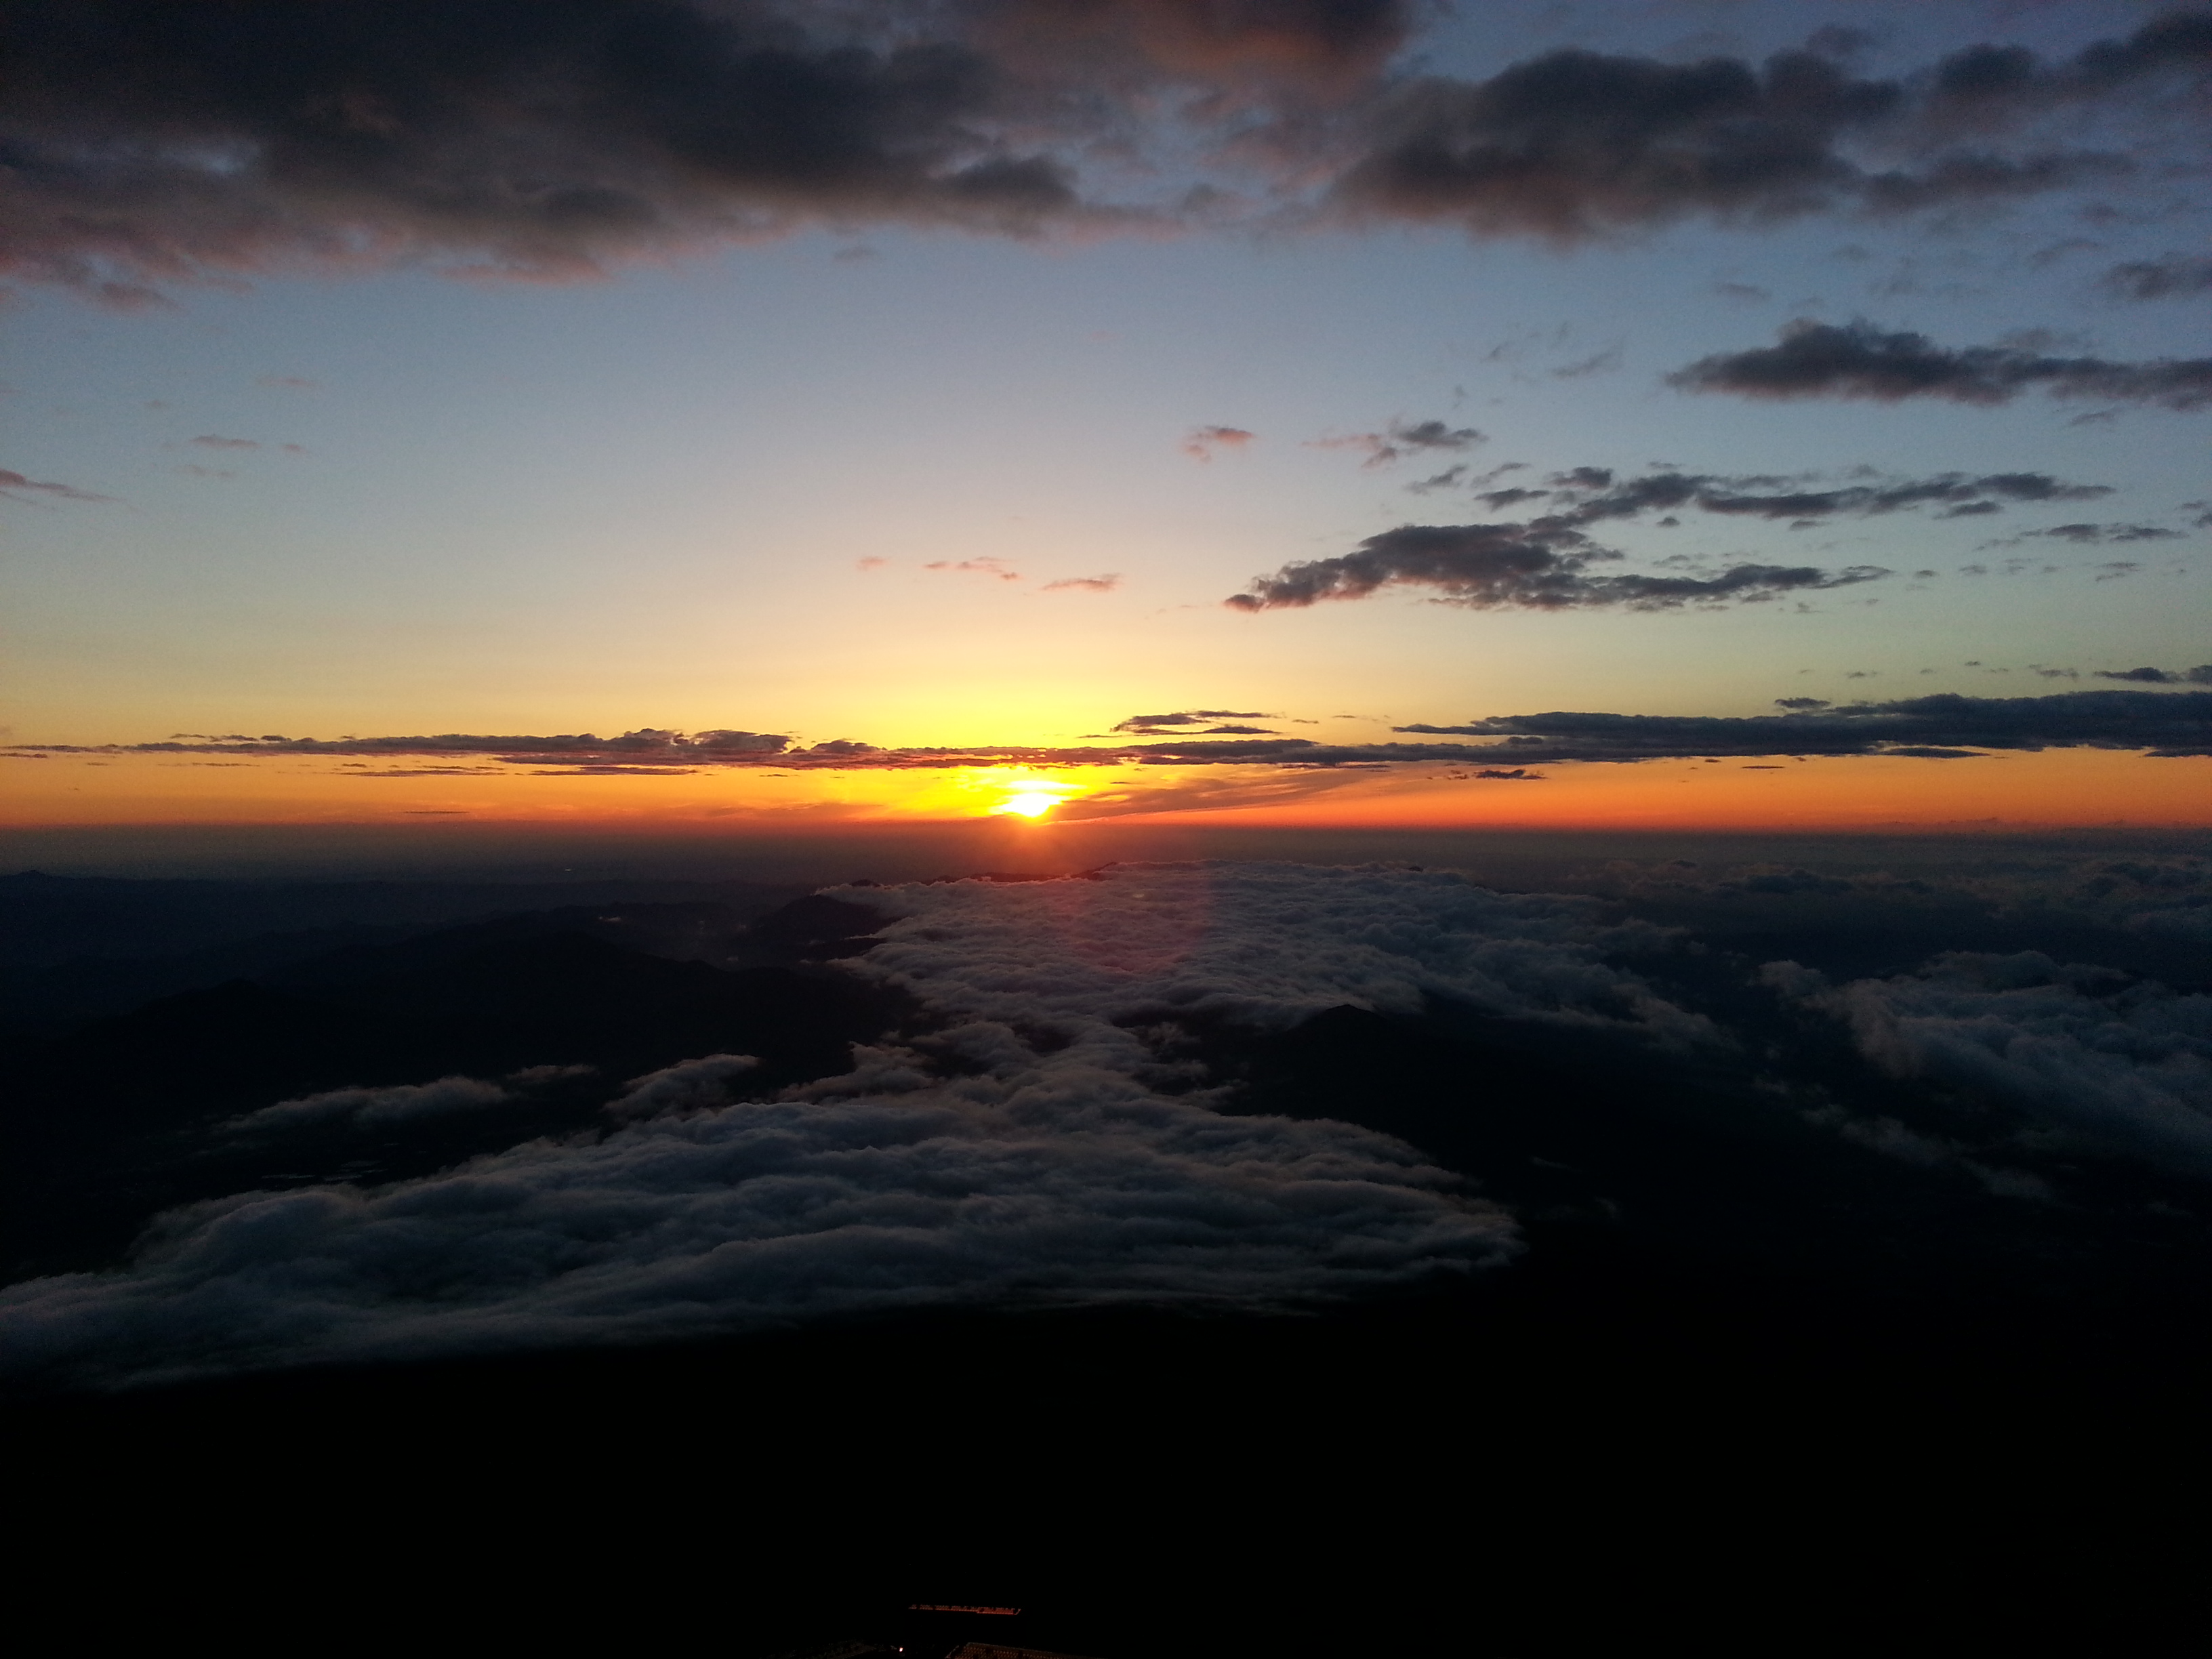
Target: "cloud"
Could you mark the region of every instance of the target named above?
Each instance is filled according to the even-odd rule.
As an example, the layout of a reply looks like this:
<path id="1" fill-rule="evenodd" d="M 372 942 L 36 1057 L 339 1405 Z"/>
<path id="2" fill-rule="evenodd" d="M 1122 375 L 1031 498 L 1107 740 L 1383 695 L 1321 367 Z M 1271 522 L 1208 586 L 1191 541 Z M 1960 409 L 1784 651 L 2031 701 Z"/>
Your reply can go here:
<path id="1" fill-rule="evenodd" d="M 190 447 L 222 451 L 252 451 L 263 447 L 262 444 L 256 441 L 212 434 L 201 434 L 186 441 Z"/>
<path id="2" fill-rule="evenodd" d="M 1622 365 L 1624 348 L 1617 344 L 1568 364 L 1549 371 L 1554 379 L 1577 379 L 1615 371 Z"/>
<path id="3" fill-rule="evenodd" d="M 1978 404 L 2006 404 L 2033 386 L 2061 398 L 2093 398 L 2191 411 L 2212 402 L 2212 358 L 2124 362 L 2094 357 L 2060 357 L 2013 346 L 1942 347 L 1918 332 L 1883 331 L 1862 319 L 1840 326 L 1800 320 L 1785 326 L 1776 346 L 1705 356 L 1668 376 L 1668 383 L 1686 391 L 1724 392 L 1759 398 L 1831 398 L 1894 402 L 1917 396 Z"/>
<path id="4" fill-rule="evenodd" d="M 2181 671 L 2166 671 L 2147 665 L 2124 671 L 2096 671 L 2094 677 L 2117 681 L 2161 684 L 2191 684 L 2212 685 L 2212 663 Z"/>
<path id="5" fill-rule="evenodd" d="M 611 260 L 770 233 L 813 220 L 879 220 L 1018 234 L 1079 212 L 1074 185 L 1061 162 L 991 136 L 1024 101 L 1002 70 L 974 46 L 886 17 L 874 39 L 830 33 L 833 21 L 761 5 L 580 0 L 550 11 L 504 0 L 447 0 L 437 5 L 239 8 L 208 0 L 89 0 L 61 10 L 13 14 L 3 33 L 11 78 L 1 132 L 9 150 L 0 269 L 122 304 L 157 300 L 146 283 L 217 279 L 242 271 L 435 259 L 506 274 L 585 274 Z"/>
<path id="6" fill-rule="evenodd" d="M 511 1097 L 501 1085 L 467 1077 L 449 1076 L 425 1085 L 336 1090 L 278 1103 L 245 1115 L 229 1126 L 235 1130 L 280 1130 L 325 1122 L 345 1122 L 364 1126 L 374 1126 L 505 1103 Z"/>
<path id="7" fill-rule="evenodd" d="M 1705 575 L 1603 574 L 1593 568 L 1623 557 L 1561 524 L 1541 522 L 1401 527 L 1364 539 L 1353 554 L 1288 564 L 1224 603 L 1246 611 L 1309 606 L 1321 600 L 1362 599 L 1386 587 L 1414 586 L 1434 590 L 1438 602 L 1480 609 L 1553 610 L 1613 608 L 1646 611 L 1771 599 L 1785 593 L 1826 590 L 1877 580 L 1892 573 L 1866 565 L 1834 572 L 1812 568 L 1744 563 Z"/>
<path id="8" fill-rule="evenodd" d="M 113 498 L 82 490 L 60 483 L 33 480 L 18 471 L 0 468 L 0 496 L 20 500 L 24 498 L 19 492 L 29 491 L 57 499 L 82 501 L 107 501 Z"/>
<path id="9" fill-rule="evenodd" d="M 1721 515 L 1811 521 L 1833 516 L 1874 516 L 1931 507 L 1943 507 L 1942 517 L 1978 516 L 2002 511 L 2007 504 L 2095 500 L 2115 493 L 2110 486 L 2075 483 L 2040 471 L 1978 475 L 1948 472 L 1917 477 L 1885 478 L 1865 467 L 1846 475 L 1862 481 L 1816 489 L 1821 475 L 1741 475 L 1694 473 L 1661 468 L 1637 477 L 1622 477 L 1611 468 L 1585 465 L 1550 475 L 1544 488 L 1514 486 L 1480 492 L 1474 496 L 1496 512 L 1539 500 L 1552 501 L 1556 510 L 1534 521 L 1540 528 L 1574 527 L 1692 507 Z M 1441 476 L 1413 487 L 1426 490 L 1449 481 Z"/>
<path id="10" fill-rule="evenodd" d="M 2212 1174 L 2212 996 L 2182 995 L 2105 968 L 2060 963 L 2039 951 L 1997 954 L 1955 951 L 1937 956 L 1912 975 L 1855 981 L 1832 989 L 1794 963 L 1769 963 L 1768 981 L 1845 1022 L 1863 1054 L 1893 1076 L 1925 1079 L 1985 1092 L 2025 1111 L 2039 1129 L 2027 1139 L 2118 1152 L 2202 1176 Z"/>
<path id="11" fill-rule="evenodd" d="M 338 755 L 395 756 L 430 754 L 491 755 L 522 764 L 554 758 L 608 758 L 635 764 L 688 764 L 757 761 L 783 756 L 793 742 L 789 737 L 736 730 L 714 729 L 688 734 L 667 729 L 642 728 L 605 739 L 592 734 L 490 736 L 459 734 L 319 739 L 271 734 L 179 735 L 166 741 L 116 747 L 115 753 L 215 752 L 277 756 Z"/>
<path id="12" fill-rule="evenodd" d="M 1103 592 L 1114 591 L 1120 585 L 1121 579 L 1119 574 L 1109 573 L 1096 576 L 1062 578 L 1044 584 L 1040 592 L 1070 591 Z"/>
<path id="13" fill-rule="evenodd" d="M 446 0 L 440 4 L 236 7 L 219 0 L 80 0 L 64 8 L 18 8 L 0 28 L 11 76 L 0 131 L 10 162 L 0 190 L 0 272 L 126 310 L 168 305 L 159 286 L 274 272 L 425 264 L 476 276 L 560 280 L 821 224 L 848 234 L 884 222 L 1001 235 L 1337 216 L 1448 219 L 1475 233 L 1577 240 L 1694 216 L 1759 224 L 1814 212 L 1906 213 L 2159 175 L 2130 123 L 2160 84 L 2200 71 L 2208 54 L 2200 16 L 2166 18 L 2061 60 L 1981 45 L 1893 80 L 1856 77 L 1818 50 L 1685 63 L 1577 50 L 1544 53 L 1480 81 L 1391 72 L 1418 11 L 1402 0 L 899 0 L 860 7 L 802 6 L 786 0 Z M 2046 117 L 2111 112 L 2115 148 L 2085 151 L 2045 135 Z M 1100 200 L 1091 176 L 1153 180 L 1149 201 Z"/>
<path id="14" fill-rule="evenodd" d="M 972 9 L 982 21 L 981 39 L 1017 65 L 1079 66 L 1103 85 L 1130 78 L 1131 71 L 1237 88 L 1341 90 L 1374 74 L 1405 41 L 1414 9 L 1401 0 L 1110 0 L 1073 7 L 1053 0 L 990 0 Z"/>
<path id="15" fill-rule="evenodd" d="M 1498 1265 L 1518 1249 L 1512 1222 L 1399 1140 L 1338 1121 L 1224 1115 L 1224 1097 L 1180 1053 L 1194 1021 L 1278 1031 L 1332 1006 L 1418 1014 L 1432 998 L 1562 1033 L 1603 1031 L 1678 1050 L 1712 1044 L 1713 1029 L 1603 959 L 1609 951 L 1663 945 L 1659 929 L 1609 921 L 1594 900 L 1492 893 L 1452 874 L 1223 866 L 1115 867 L 1091 877 L 1012 884 L 975 881 L 839 893 L 887 915 L 881 944 L 844 969 L 908 989 L 926 1010 L 926 1033 L 857 1049 L 848 1073 L 750 1099 L 745 1056 L 713 1055 L 633 1082 L 602 1134 L 526 1143 L 416 1181 L 232 1194 L 160 1217 L 127 1268 L 39 1279 L 0 1291 L 0 1352 L 17 1376 L 112 1385 L 245 1369 L 682 1339 L 878 1310 L 1131 1304 L 1271 1309 L 1310 1305 Z"/>
<path id="16" fill-rule="evenodd" d="M 2002 501 L 2036 502 L 2096 499 L 2114 493 L 2109 486 L 2070 483 L 2045 473 L 2006 473 L 1974 476 L 1954 473 L 1825 489 L 1777 489 L 1784 481 L 1768 476 L 1709 475 L 1662 471 L 1618 483 L 1603 469 L 1583 468 L 1553 479 L 1553 496 L 1565 504 L 1567 522 L 1583 524 L 1692 506 L 1718 514 L 1782 520 L 1816 519 L 1837 515 L 1872 516 L 1934 505 L 1945 506 L 1946 518 L 1999 511 Z"/>
<path id="17" fill-rule="evenodd" d="M 1271 769 L 1302 771 L 1440 764 L 1514 768 L 1549 762 L 1611 762 L 1723 755 L 1913 755 L 2086 745 L 2175 756 L 2212 754 L 2212 692 L 2097 690 L 2012 699 L 1940 696 L 1830 707 L 1817 699 L 1782 699 L 1789 714 L 1742 717 L 1655 716 L 1581 712 L 1492 716 L 1455 725 L 1413 724 L 1392 728 L 1401 734 L 1479 738 L 1481 743 L 1329 744 L 1224 724 L 1270 716 L 1254 711 L 1203 710 L 1133 716 L 1115 728 L 1143 741 L 1055 747 L 994 744 L 893 749 L 845 738 L 794 749 L 789 738 L 738 732 L 677 732 L 649 729 L 611 740 L 585 735 L 552 738 L 183 738 L 134 745 L 9 744 L 5 754 L 206 756 L 295 759 L 305 756 L 486 756 L 503 766 L 538 769 L 556 763 L 580 770 L 653 776 L 705 768 L 765 766 L 781 770 L 944 769 L 994 765 Z M 2212 684 L 2212 665 L 2146 683 Z M 424 767 L 352 775 L 408 776 L 484 768 Z"/>
<path id="18" fill-rule="evenodd" d="M 641 1121 L 665 1115 L 711 1111 L 726 1105 L 740 1088 L 740 1079 L 759 1068 L 760 1061 L 754 1056 L 719 1054 L 679 1063 L 629 1081 L 623 1093 L 604 1109 L 608 1115 L 619 1121 Z"/>
<path id="19" fill-rule="evenodd" d="M 2169 757 L 2212 755 L 2212 692 L 2166 693 L 2094 690 L 2009 699 L 1976 698 L 1951 694 L 1746 717 L 1671 716 L 1566 712 L 1491 718 L 1455 726 L 1408 725 L 1393 730 L 1413 734 L 1502 738 L 1513 757 L 1530 762 L 1632 760 L 1705 755 L 1854 755 L 2083 746 L 2146 750 Z"/>
<path id="20" fill-rule="evenodd" d="M 1387 466 L 1412 455 L 1463 452 L 1487 441 L 1486 434 L 1473 428 L 1453 428 L 1442 420 L 1433 418 L 1417 422 L 1393 421 L 1384 431 L 1309 441 L 1308 447 L 1364 450 L 1368 457 L 1363 465 L 1370 469 Z M 1428 480 L 1420 488 L 1434 487 L 1437 480 Z"/>
<path id="21" fill-rule="evenodd" d="M 2108 524 L 2074 522 L 2025 532 L 1982 545 L 1991 547 L 2013 545 L 2031 538 L 2058 539 L 2078 544 L 2130 544 L 2181 538 L 2184 532 L 2157 526 L 2137 524 Z"/>
<path id="22" fill-rule="evenodd" d="M 1183 453 L 1200 462 L 1209 462 L 1222 450 L 1243 451 L 1257 435 L 1244 428 L 1219 425 L 1196 427 L 1186 435 L 1180 446 Z"/>
<path id="23" fill-rule="evenodd" d="M 1114 731 L 1141 733 L 1200 726 L 1210 721 L 1268 718 L 1274 717 L 1261 711 L 1237 711 L 1221 709 L 1203 709 L 1177 713 L 1133 715 L 1115 725 Z"/>
<path id="24" fill-rule="evenodd" d="M 988 574 L 1006 581 L 1022 580 L 1021 574 L 1008 568 L 1003 561 L 995 557 L 985 556 L 957 561 L 935 561 L 926 563 L 922 568 Z"/>
<path id="25" fill-rule="evenodd" d="M 1364 151 L 1335 182 L 1334 202 L 1347 215 L 1450 221 L 1479 235 L 1528 235 L 1567 243 L 1692 216 L 1758 224 L 1841 210 L 1894 215 L 2123 178 L 2136 169 L 2130 157 L 2036 143 L 2034 118 L 2071 106 L 2124 103 L 2147 83 L 2198 74 L 2212 58 L 2212 19 L 2185 14 L 2151 22 L 2124 40 L 2097 42 L 2065 62 L 2048 64 L 2023 48 L 1978 46 L 1952 54 L 1930 68 L 1898 79 L 1859 79 L 1819 51 L 1780 52 L 1759 64 L 1725 56 L 1685 63 L 1567 48 L 1516 64 L 1483 82 L 1419 76 L 1394 90 L 1370 116 Z M 2028 141 L 2007 151 L 1996 141 L 2020 128 Z"/>
<path id="26" fill-rule="evenodd" d="M 2112 267 L 2103 277 L 2101 285 L 2109 291 L 2131 300 L 2145 301 L 2212 292 L 2212 258 L 2170 252 L 2154 260 L 2124 263 Z"/>
<path id="27" fill-rule="evenodd" d="M 264 374 L 256 378 L 255 384 L 266 388 L 283 390 L 320 390 L 321 383 L 314 380 L 299 376 Z"/>

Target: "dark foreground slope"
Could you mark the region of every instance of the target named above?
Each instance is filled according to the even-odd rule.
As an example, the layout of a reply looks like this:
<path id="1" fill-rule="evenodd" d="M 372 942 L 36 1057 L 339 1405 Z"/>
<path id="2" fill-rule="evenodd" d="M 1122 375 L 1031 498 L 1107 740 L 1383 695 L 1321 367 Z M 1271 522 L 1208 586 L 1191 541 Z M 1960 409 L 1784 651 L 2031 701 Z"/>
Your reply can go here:
<path id="1" fill-rule="evenodd" d="M 71 1583 L 89 1638 L 150 1617 L 172 1635 L 313 1630 L 337 1620 L 383 1643 L 441 1638 L 760 1654 L 878 1631 L 906 1602 L 998 1602 L 1031 1608 L 1026 1639 L 1066 1652 L 1138 1656 L 1232 1654 L 1991 1651 L 2057 1641 L 2098 1651 L 2152 1651 L 2198 1575 L 2185 1510 L 2197 1482 L 2204 1355 L 2191 1334 L 1901 1310 L 1826 1293 L 1788 1297 L 1538 1270 L 1481 1294 L 1296 1319 L 1183 1320 L 1142 1313 L 895 1320 L 694 1347 L 250 1379 L 19 1411 L 9 1425 L 16 1506 L 37 1525 L 14 1558 Z"/>

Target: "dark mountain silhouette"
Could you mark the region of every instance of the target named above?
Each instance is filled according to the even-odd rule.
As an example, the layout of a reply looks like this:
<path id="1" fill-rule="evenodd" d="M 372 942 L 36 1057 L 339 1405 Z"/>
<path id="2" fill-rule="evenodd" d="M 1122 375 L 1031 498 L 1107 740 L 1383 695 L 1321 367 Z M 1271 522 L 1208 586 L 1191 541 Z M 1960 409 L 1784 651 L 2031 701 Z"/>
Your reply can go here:
<path id="1" fill-rule="evenodd" d="M 33 1048 L 10 1064 L 0 1130 L 7 1259 L 19 1272 L 111 1261 L 155 1210 L 196 1198 L 317 1179 L 392 1179 L 428 1172 L 538 1134 L 589 1132 L 605 1126 L 598 1109 L 628 1079 L 715 1052 L 756 1055 L 763 1064 L 746 1080 L 757 1094 L 847 1069 L 853 1045 L 914 1018 L 903 997 L 810 964 L 805 951 L 873 914 L 811 898 L 755 939 L 720 914 L 646 915 L 649 937 L 694 940 L 710 921 L 717 947 L 753 960 L 734 969 L 645 953 L 574 929 L 586 923 L 568 910 L 503 918 L 384 944 L 355 945 L 270 973 L 157 999 Z M 367 1134 L 339 1125 L 289 1133 L 275 1144 L 214 1133 L 222 1121 L 287 1099 L 345 1087 L 415 1084 L 453 1075 L 487 1079 L 547 1066 L 589 1073 L 532 1087 L 509 1105 Z M 630 927 L 629 918 L 592 911 L 585 920 L 602 934 Z"/>
<path id="2" fill-rule="evenodd" d="M 724 963 L 744 949 L 747 927 L 798 890 L 744 882 L 541 884 L 383 882 L 295 884 L 60 878 L 33 872 L 0 878 L 0 1040 L 39 1042 L 86 1020 L 123 1012 L 154 999 L 237 978 L 263 979 L 351 948 L 372 948 L 466 926 L 485 941 L 561 932 L 585 933 L 653 954 Z"/>

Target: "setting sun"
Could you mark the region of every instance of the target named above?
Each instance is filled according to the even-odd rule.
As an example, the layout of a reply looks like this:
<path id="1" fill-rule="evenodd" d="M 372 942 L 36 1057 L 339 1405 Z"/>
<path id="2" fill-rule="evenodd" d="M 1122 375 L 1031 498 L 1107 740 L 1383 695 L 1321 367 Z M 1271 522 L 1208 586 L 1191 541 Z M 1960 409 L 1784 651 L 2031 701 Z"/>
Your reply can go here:
<path id="1" fill-rule="evenodd" d="M 1025 792 L 1008 797 L 993 810 L 995 814 L 1019 816 L 1030 818 L 1040 818 L 1062 802 L 1059 794 L 1037 792 Z"/>

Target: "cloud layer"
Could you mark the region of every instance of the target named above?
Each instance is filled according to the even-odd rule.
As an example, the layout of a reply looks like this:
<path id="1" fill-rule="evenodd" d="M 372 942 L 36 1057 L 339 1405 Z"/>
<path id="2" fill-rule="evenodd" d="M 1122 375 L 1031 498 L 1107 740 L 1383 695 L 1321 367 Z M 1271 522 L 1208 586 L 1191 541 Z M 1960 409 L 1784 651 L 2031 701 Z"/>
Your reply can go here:
<path id="1" fill-rule="evenodd" d="M 1483 742 L 1330 744 L 1225 722 L 1274 716 L 1221 708 L 1132 716 L 1117 726 L 1132 741 L 1062 746 L 977 744 L 957 747 L 891 748 L 843 738 L 793 750 L 786 738 L 726 730 L 692 735 L 652 728 L 605 740 L 586 733 L 553 737 L 374 737 L 325 740 L 236 734 L 126 745 L 12 745 L 4 754 L 213 755 L 245 758 L 349 756 L 482 757 L 491 766 L 361 770 L 366 777 L 522 769 L 543 776 L 592 774 L 657 775 L 704 768 L 771 766 L 780 770 L 940 769 L 1003 765 L 1288 768 L 1304 770 L 1346 766 L 1472 764 L 1516 780 L 1529 763 L 1577 761 L 1621 762 L 1711 755 L 1912 755 L 1951 758 L 1977 750 L 2094 746 L 2174 757 L 2212 755 L 2212 692 L 2100 690 L 2020 698 L 1980 698 L 1949 694 L 1832 707 L 1818 698 L 1778 699 L 1785 714 L 1754 716 L 1660 716 L 1579 710 L 1490 716 L 1455 724 L 1410 723 L 1392 729 L 1407 736 L 1483 738 Z M 2096 672 L 2100 678 L 2172 686 L 2205 684 L 2212 665 L 2172 671 L 2153 667 Z"/>
<path id="2" fill-rule="evenodd" d="M 975 0 L 836 9 L 741 0 L 345 0 L 310 7 L 239 7 L 212 0 L 70 0 L 9 9 L 0 25 L 10 76 L 1 95 L 0 270 L 125 307 L 167 304 L 158 285 L 275 270 L 430 261 L 480 274 L 560 277 L 812 223 L 901 222 L 1023 235 L 1060 226 L 1156 228 L 1258 211 L 1298 219 L 1446 219 L 1478 234 L 1574 240 L 1692 216 L 1758 222 L 1819 212 L 1905 213 L 2155 175 L 2125 128 L 2163 87 L 2188 87 L 2212 61 L 2212 20 L 2181 14 L 2054 62 L 2004 45 L 1975 45 L 1904 76 L 1863 78 L 1824 50 L 1683 62 L 1576 50 L 1548 52 L 1479 80 L 1391 73 L 1417 11 L 1394 0 Z M 2047 130 L 2052 118 L 2087 109 L 2117 118 L 2121 136 L 2087 150 Z"/>
<path id="3" fill-rule="evenodd" d="M 1948 694 L 1747 717 L 1671 716 L 1566 712 L 1486 719 L 1456 726 L 1412 725 L 1393 728 L 1407 733 L 1502 738 L 1502 752 L 1531 762 L 1620 761 L 1703 755 L 1859 755 L 1887 752 L 1936 756 L 1978 750 L 2027 750 L 2071 746 L 2143 750 L 2167 757 L 2212 756 L 2212 692 L 2077 691 L 2039 697 L 1991 699 Z"/>
<path id="4" fill-rule="evenodd" d="M 377 1359 L 713 1334 L 839 1314 L 957 1304 L 1055 1305 L 1115 1300 L 1281 1308 L 1498 1263 L 1516 1248 L 1510 1222 L 1395 1139 L 1338 1122 L 1224 1115 L 1177 1035 L 1192 1020 L 1277 1030 L 1340 1004 L 1409 1014 L 1431 996 L 1560 1030 L 1607 1030 L 1678 1048 L 1711 1042 L 1711 1029 L 1603 960 L 1607 951 L 1662 943 L 1657 929 L 1609 922 L 1590 900 L 1496 895 L 1455 876 L 1390 870 L 1199 866 L 1121 867 L 1083 878 L 1007 884 L 976 881 L 841 892 L 886 915 L 882 943 L 848 969 L 910 989 L 932 1016 L 923 1030 L 857 1054 L 850 1073 L 747 1101 L 745 1056 L 711 1055 L 639 1079 L 608 1108 L 615 1127 L 595 1137 L 526 1144 L 420 1181 L 234 1195 L 166 1214 L 126 1270 L 36 1279 L 0 1293 L 0 1349 L 16 1374 L 115 1382 L 304 1362 Z M 276 1132 L 292 1115 L 466 1109 L 499 1093 L 498 1085 L 452 1080 L 292 1103 L 255 1127 Z"/>

